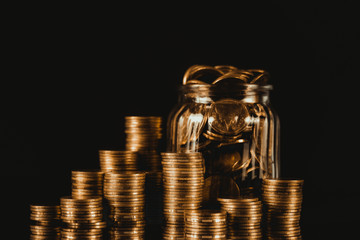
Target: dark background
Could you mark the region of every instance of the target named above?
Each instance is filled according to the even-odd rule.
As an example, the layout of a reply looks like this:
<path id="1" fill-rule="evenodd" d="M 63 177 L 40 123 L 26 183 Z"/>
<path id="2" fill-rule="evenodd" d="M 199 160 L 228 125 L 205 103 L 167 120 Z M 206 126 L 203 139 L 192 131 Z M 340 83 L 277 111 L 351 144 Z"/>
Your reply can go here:
<path id="1" fill-rule="evenodd" d="M 194 64 L 228 64 L 243 68 L 261 68 L 270 72 L 274 90 L 270 99 L 281 118 L 281 158 L 282 176 L 305 178 L 305 190 L 302 226 L 304 239 L 351 236 L 356 230 L 359 215 L 360 190 L 358 186 L 357 121 L 358 109 L 352 89 L 357 89 L 359 64 L 358 59 L 358 21 L 355 3 L 341 0 L 337 3 L 278 1 L 266 1 L 266 3 L 209 4 L 197 7 L 192 4 L 161 5 L 136 3 L 131 6 L 103 6 L 93 5 L 73 6 L 19 5 L 6 8 L 2 31 L 2 57 L 0 143 L 2 208 L 5 212 L 6 229 L 13 235 L 12 239 L 27 239 L 29 226 L 29 204 L 56 201 L 62 196 L 70 194 L 70 174 L 72 169 L 98 168 L 97 150 L 110 147 L 124 147 L 124 115 L 159 115 L 165 118 L 177 101 L 177 89 L 187 68 Z"/>

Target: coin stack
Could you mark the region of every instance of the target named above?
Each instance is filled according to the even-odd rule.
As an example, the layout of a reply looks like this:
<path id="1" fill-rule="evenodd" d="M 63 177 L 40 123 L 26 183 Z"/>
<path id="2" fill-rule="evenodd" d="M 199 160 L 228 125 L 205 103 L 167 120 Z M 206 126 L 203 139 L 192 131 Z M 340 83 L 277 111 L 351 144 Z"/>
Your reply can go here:
<path id="1" fill-rule="evenodd" d="M 110 209 L 109 217 L 112 223 L 112 228 L 110 231 L 110 235 L 114 238 L 121 236 L 125 239 L 139 239 L 143 238 L 145 230 L 145 214 L 144 210 L 145 206 L 145 172 L 135 171 L 124 171 L 122 172 L 109 172 L 105 174 L 104 183 L 104 196 L 108 202 Z"/>
<path id="2" fill-rule="evenodd" d="M 226 239 L 227 231 L 227 215 L 226 211 L 216 210 L 199 209 L 197 210 L 186 210 L 184 215 L 185 225 L 185 239 Z"/>
<path id="3" fill-rule="evenodd" d="M 161 131 L 161 124 L 162 120 L 161 117 L 155 116 L 126 116 L 125 119 L 126 146 L 126 149 L 136 152 L 142 151 L 157 150 L 159 142 L 162 136 Z"/>
<path id="4" fill-rule="evenodd" d="M 138 156 L 136 152 L 123 150 L 125 151 L 117 150 L 99 150 L 99 155 L 100 165 L 101 171 L 105 172 L 118 171 L 135 171 L 140 169 L 141 167 L 139 162 L 138 161 Z"/>
<path id="5" fill-rule="evenodd" d="M 72 197 L 77 199 L 97 197 L 98 196 L 102 196 L 103 188 L 103 179 L 104 173 L 100 171 L 96 170 L 87 170 L 83 171 L 72 171 Z"/>
<path id="6" fill-rule="evenodd" d="M 151 225 L 160 225 L 162 218 L 162 172 L 161 157 L 159 153 L 159 141 L 162 136 L 161 130 L 162 118 L 158 116 L 126 116 L 125 119 L 126 147 L 127 150 L 136 152 L 139 157 L 139 163 L 138 170 L 142 170 L 147 172 L 146 177 L 146 185 L 145 189 L 146 193 L 146 223 L 151 230 Z"/>
<path id="7" fill-rule="evenodd" d="M 265 212 L 265 228 L 267 236 L 270 239 L 288 238 L 295 239 L 301 239 L 300 219 L 301 215 L 303 180 L 297 179 L 263 179 L 262 192 L 262 196 Z"/>
<path id="8" fill-rule="evenodd" d="M 106 222 L 103 221 L 103 212 L 102 197 L 95 197 L 83 199 L 78 199 L 71 197 L 61 197 L 60 199 L 61 219 L 63 223 L 64 227 L 62 227 L 61 232 L 62 239 L 102 239 L 103 235 L 103 230 L 106 226 Z"/>
<path id="9" fill-rule="evenodd" d="M 30 220 L 32 220 L 32 224 L 30 226 L 31 236 L 30 234 L 30 239 L 60 239 L 60 230 L 59 226 L 60 216 L 60 207 L 55 205 L 30 205 Z"/>
<path id="10" fill-rule="evenodd" d="M 261 227 L 262 207 L 261 201 L 257 198 L 217 198 L 221 205 L 221 209 L 228 213 L 228 226 L 227 239 L 262 239 Z"/>
<path id="11" fill-rule="evenodd" d="M 88 239 L 95 240 L 100 240 L 104 239 L 103 236 L 103 230 L 100 228 L 85 229 L 69 228 L 63 227 L 61 230 L 61 239 L 70 239 L 74 240 L 75 239 L 84 240 Z"/>
<path id="12" fill-rule="evenodd" d="M 162 153 L 163 177 L 163 190 L 164 188 L 163 199 L 164 230 L 163 237 L 167 239 L 179 238 L 183 237 L 184 225 L 184 211 L 197 209 L 201 206 L 204 180 L 204 161 L 201 153 L 198 152 L 194 153 L 168 153 Z"/>

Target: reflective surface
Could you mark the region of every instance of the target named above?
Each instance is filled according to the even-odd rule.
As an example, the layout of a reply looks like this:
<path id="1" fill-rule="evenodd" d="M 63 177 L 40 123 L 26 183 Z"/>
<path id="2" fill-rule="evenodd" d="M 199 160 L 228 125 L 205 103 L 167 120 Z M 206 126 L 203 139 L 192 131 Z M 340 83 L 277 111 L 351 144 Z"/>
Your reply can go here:
<path id="1" fill-rule="evenodd" d="M 279 118 L 271 107 L 269 99 L 269 91 L 273 88 L 266 84 L 268 75 L 265 71 L 256 69 L 246 70 L 241 70 L 231 66 L 212 66 L 196 65 L 189 68 L 184 76 L 183 84 L 180 88 L 179 102 L 170 115 L 168 121 L 168 151 L 177 152 L 202 152 L 205 159 L 205 195 L 208 201 L 216 201 L 216 197 L 247 195 L 259 195 L 261 179 L 269 177 L 275 178 L 279 176 Z"/>

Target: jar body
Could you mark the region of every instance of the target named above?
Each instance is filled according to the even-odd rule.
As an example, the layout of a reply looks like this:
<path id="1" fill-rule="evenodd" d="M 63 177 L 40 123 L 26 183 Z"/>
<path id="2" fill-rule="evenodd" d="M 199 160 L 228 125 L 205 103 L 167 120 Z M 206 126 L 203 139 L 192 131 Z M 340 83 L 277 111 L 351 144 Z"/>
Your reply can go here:
<path id="1" fill-rule="evenodd" d="M 204 197 L 205 201 L 216 201 L 216 197 L 235 197 L 241 195 L 258 195 L 262 178 L 279 177 L 279 118 L 272 108 L 269 101 L 269 95 L 270 85 L 264 86 L 252 84 L 243 84 L 235 87 L 218 89 L 211 85 L 190 85 L 181 87 L 178 105 L 174 108 L 169 117 L 167 126 L 168 132 L 168 151 L 175 152 L 202 152 L 205 160 L 205 180 Z"/>

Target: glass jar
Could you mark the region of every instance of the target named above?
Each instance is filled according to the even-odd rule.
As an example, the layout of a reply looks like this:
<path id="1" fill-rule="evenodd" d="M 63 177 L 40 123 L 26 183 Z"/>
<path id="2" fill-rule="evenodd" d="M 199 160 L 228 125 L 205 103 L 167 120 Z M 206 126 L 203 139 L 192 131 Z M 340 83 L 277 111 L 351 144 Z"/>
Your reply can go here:
<path id="1" fill-rule="evenodd" d="M 178 104 L 171 112 L 168 119 L 167 133 L 168 151 L 173 152 L 202 152 L 205 160 L 205 177 L 204 198 L 205 202 L 214 202 L 218 197 L 255 196 L 259 196 L 260 191 L 261 179 L 270 177 L 275 178 L 279 177 L 279 121 L 278 116 L 270 105 L 269 91 L 273 89 L 271 85 L 252 84 L 235 81 L 224 81 L 217 84 L 210 84 L 197 82 L 193 84 L 183 85 L 179 88 L 179 99 Z"/>

